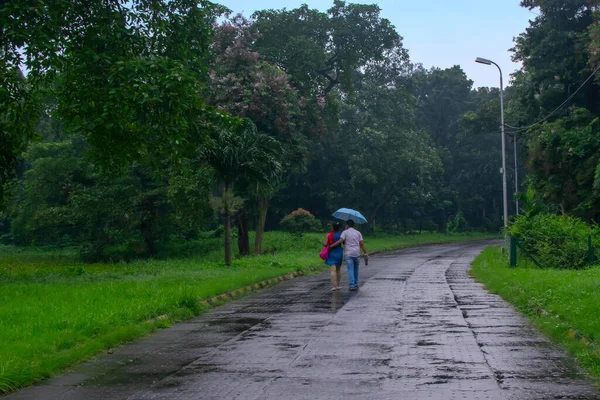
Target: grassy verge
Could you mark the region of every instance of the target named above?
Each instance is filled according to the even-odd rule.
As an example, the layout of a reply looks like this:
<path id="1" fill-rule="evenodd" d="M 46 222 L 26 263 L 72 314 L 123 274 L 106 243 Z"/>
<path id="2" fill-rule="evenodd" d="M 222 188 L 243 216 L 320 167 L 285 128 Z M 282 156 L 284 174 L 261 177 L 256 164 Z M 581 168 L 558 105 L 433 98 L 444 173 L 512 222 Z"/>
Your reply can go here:
<path id="1" fill-rule="evenodd" d="M 498 248 L 493 247 L 487 249 L 474 261 L 471 274 L 492 292 L 500 295 L 528 317 L 543 332 L 556 342 L 563 346 L 600 382 L 600 347 L 597 343 L 600 339 L 600 321 L 598 317 L 600 309 L 600 266 L 584 270 L 543 270 L 525 262 L 517 268 L 511 269 L 505 256 L 501 254 Z"/>
<path id="2" fill-rule="evenodd" d="M 157 328 L 169 326 L 172 322 L 194 316 L 206 310 L 200 303 L 204 299 L 267 279 L 322 264 L 318 257 L 324 234 L 306 234 L 300 237 L 274 232 L 265 237 L 265 249 L 277 249 L 271 255 L 238 259 L 229 268 L 221 263 L 222 250 L 216 247 L 212 250 L 203 249 L 200 255 L 187 248 L 187 256 L 162 260 L 146 260 L 123 264 L 82 264 L 74 252 L 0 246 L 0 395 L 48 377 L 65 367 L 86 359 L 99 352 L 148 333 Z M 454 235 L 424 234 L 423 235 L 389 236 L 365 239 L 369 251 L 382 251 L 428 243 L 454 242 L 489 237 L 478 234 Z"/>

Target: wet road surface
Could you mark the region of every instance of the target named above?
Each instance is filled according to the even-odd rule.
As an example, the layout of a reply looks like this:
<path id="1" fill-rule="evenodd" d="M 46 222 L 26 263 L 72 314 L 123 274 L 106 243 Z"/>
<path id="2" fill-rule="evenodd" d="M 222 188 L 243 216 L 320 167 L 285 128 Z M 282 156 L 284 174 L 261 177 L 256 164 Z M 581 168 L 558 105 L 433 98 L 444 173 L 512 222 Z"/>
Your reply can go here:
<path id="1" fill-rule="evenodd" d="M 9 400 L 24 399 L 137 399 L 339 399 L 600 399 L 600 393 L 575 366 L 573 361 L 538 333 L 502 299 L 489 293 L 467 276 L 469 264 L 489 242 L 428 246 L 374 256 L 367 267 L 362 266 L 358 292 L 331 292 L 328 273 L 295 279 L 220 307 L 195 319 L 174 326 L 77 367 L 73 372 L 8 396 Z"/>

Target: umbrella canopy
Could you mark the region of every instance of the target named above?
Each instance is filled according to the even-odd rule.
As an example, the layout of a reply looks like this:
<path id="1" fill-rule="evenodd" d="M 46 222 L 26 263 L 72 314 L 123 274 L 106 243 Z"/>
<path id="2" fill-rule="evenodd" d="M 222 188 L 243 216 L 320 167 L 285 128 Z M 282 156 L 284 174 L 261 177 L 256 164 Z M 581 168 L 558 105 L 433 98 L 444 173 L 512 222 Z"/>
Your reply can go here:
<path id="1" fill-rule="evenodd" d="M 346 208 L 341 208 L 331 215 L 338 219 L 346 221 L 351 220 L 358 224 L 362 224 L 367 223 L 367 219 L 359 212 L 355 210 Z"/>

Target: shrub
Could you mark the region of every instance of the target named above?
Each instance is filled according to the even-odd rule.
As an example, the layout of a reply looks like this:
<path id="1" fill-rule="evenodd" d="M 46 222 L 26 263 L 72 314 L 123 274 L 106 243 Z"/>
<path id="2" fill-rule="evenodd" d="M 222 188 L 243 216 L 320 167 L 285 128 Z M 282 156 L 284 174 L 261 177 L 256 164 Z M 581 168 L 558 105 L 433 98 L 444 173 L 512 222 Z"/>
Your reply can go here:
<path id="1" fill-rule="evenodd" d="M 600 244 L 600 235 L 597 227 L 591 227 L 579 219 L 570 216 L 549 214 L 539 214 L 535 215 L 519 215 L 508 229 L 508 233 L 519 240 L 521 246 L 545 268 L 570 269 L 580 269 L 587 267 L 588 238 L 591 234 L 594 247 Z"/>
<path id="2" fill-rule="evenodd" d="M 435 232 L 439 229 L 439 227 L 433 220 L 429 219 L 428 219 L 423 223 L 422 230 L 426 231 Z"/>
<path id="3" fill-rule="evenodd" d="M 497 215 L 492 215 L 492 216 L 484 219 L 482 226 L 487 232 L 499 232 L 502 228 L 503 222 L 501 217 Z"/>
<path id="4" fill-rule="evenodd" d="M 300 208 L 285 216 L 280 222 L 281 228 L 285 231 L 294 233 L 313 232 L 319 232 L 323 230 L 321 223 L 309 212 L 301 208 Z"/>
<path id="5" fill-rule="evenodd" d="M 459 233 L 466 232 L 467 230 L 467 222 L 462 211 L 459 211 L 454 217 L 449 220 L 447 227 L 447 232 L 450 233 Z"/>

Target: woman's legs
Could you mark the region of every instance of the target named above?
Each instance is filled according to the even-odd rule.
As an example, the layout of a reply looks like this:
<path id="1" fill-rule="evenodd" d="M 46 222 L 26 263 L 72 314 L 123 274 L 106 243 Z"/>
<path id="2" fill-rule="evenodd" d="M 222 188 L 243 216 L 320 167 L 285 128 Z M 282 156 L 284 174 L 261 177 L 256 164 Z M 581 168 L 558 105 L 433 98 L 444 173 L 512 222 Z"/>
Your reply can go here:
<path id="1" fill-rule="evenodd" d="M 335 267 L 336 281 L 336 288 L 338 289 L 342 288 L 340 287 L 341 277 L 341 265 Z"/>
<path id="2" fill-rule="evenodd" d="M 332 289 L 336 289 L 339 285 L 340 276 L 340 272 L 339 267 L 333 266 L 331 266 L 330 271 L 330 276 L 332 285 Z"/>

